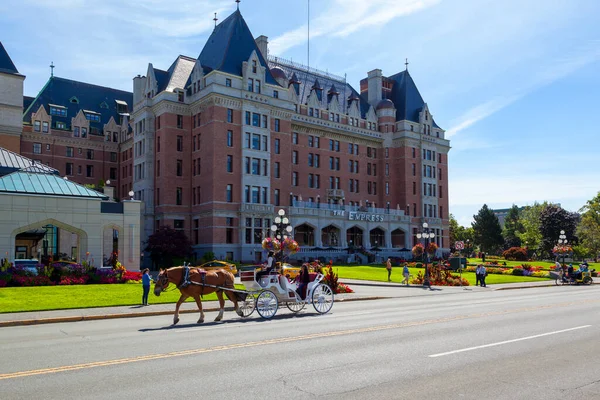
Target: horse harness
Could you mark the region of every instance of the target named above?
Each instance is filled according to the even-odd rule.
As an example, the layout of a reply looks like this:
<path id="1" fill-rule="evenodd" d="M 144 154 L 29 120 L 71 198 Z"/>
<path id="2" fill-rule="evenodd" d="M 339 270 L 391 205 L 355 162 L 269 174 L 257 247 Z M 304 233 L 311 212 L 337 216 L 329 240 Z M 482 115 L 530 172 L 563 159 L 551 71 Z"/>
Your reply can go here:
<path id="1" fill-rule="evenodd" d="M 201 275 L 201 283 L 189 280 L 189 276 L 190 270 L 189 266 L 186 265 L 184 268 L 184 273 L 182 277 L 182 282 L 178 286 L 178 288 L 185 288 L 191 284 L 201 286 L 201 291 L 200 296 L 203 296 L 204 287 L 206 286 L 205 279 L 206 281 L 206 271 L 202 269 L 198 268 L 194 269 Z M 208 285 L 211 286 L 213 285 Z"/>

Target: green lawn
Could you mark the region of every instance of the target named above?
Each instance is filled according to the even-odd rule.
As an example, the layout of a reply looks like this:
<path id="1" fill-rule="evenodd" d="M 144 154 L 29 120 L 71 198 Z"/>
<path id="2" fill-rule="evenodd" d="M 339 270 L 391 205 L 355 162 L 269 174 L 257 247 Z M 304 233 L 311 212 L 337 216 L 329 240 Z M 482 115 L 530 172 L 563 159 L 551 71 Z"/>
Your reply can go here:
<path id="1" fill-rule="evenodd" d="M 48 286 L 34 287 L 14 287 L 0 288 L 0 313 L 65 309 L 136 305 L 141 305 L 142 289 L 141 284 L 109 284 L 99 285 Z M 175 303 L 179 298 L 180 294 L 178 290 L 163 292 L 160 297 L 155 296 L 151 290 L 149 297 L 149 304 Z M 203 296 L 204 301 L 217 300 L 215 293 Z M 195 301 L 190 298 L 186 301 Z M 243 285 L 237 288 L 243 289 Z"/>
<path id="2" fill-rule="evenodd" d="M 334 267 L 334 271 L 338 273 L 338 277 L 343 281 L 344 278 L 351 279 L 377 281 L 387 281 L 387 270 L 382 266 L 344 266 Z M 544 281 L 549 281 L 549 278 L 540 278 L 521 276 L 493 274 L 489 274 L 486 279 L 486 284 L 515 283 L 521 282 Z M 400 282 L 403 280 L 402 271 L 402 267 L 393 267 L 391 278 L 392 282 Z M 475 285 L 475 273 L 470 273 L 466 272 L 462 274 L 463 278 L 467 279 L 471 285 Z M 410 272 L 413 277 L 417 276 L 419 272 L 423 272 L 424 268 L 409 268 Z"/>
<path id="3" fill-rule="evenodd" d="M 528 264 L 532 266 L 541 266 L 545 270 L 554 269 L 555 263 L 546 261 L 511 261 L 497 260 L 501 267 L 505 261 L 507 267 L 512 267 L 520 265 L 524 263 Z M 592 269 L 600 270 L 600 263 L 594 263 L 588 261 L 589 268 Z M 470 263 L 481 263 L 483 260 L 476 258 L 469 258 L 468 261 Z M 573 266 L 575 267 L 579 266 L 580 262 L 573 262 Z M 487 263 L 493 260 L 486 260 Z"/>

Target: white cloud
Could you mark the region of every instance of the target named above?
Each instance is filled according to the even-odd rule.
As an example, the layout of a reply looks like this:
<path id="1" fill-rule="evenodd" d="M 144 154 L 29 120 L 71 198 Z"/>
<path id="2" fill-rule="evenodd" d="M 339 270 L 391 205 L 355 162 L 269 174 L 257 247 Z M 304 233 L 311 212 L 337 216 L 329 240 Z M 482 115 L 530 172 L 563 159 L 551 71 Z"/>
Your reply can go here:
<path id="1" fill-rule="evenodd" d="M 412 14 L 433 6 L 441 0 L 372 0 L 368 1 L 360 0 L 335 0 L 331 6 L 316 17 L 311 19 L 310 39 L 326 35 L 337 37 L 344 37 L 363 29 L 376 26 L 383 26 L 395 18 Z M 288 49 L 301 44 L 307 41 L 307 25 L 303 25 L 274 38 L 270 43 L 270 51 L 274 54 L 281 55 Z"/>
<path id="2" fill-rule="evenodd" d="M 600 60 L 600 41 L 594 40 L 577 49 L 572 53 L 554 60 L 549 60 L 538 68 L 531 71 L 531 78 L 528 85 L 522 88 L 518 88 L 511 94 L 496 97 L 472 108 L 455 120 L 453 126 L 446 131 L 446 137 L 449 138 L 466 129 L 510 105 L 532 92 L 542 87 L 546 86 L 571 74 L 581 68 L 585 66 Z"/>

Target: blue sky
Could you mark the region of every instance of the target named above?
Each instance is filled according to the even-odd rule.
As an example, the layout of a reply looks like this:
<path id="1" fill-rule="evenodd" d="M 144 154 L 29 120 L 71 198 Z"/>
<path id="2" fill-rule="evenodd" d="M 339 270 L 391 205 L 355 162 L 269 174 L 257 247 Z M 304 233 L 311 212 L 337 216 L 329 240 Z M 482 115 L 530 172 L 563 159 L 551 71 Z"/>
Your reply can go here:
<path id="1" fill-rule="evenodd" d="M 451 138 L 450 169 L 450 210 L 464 226 L 484 203 L 495 209 L 547 200 L 561 203 L 565 208 L 576 211 L 600 190 L 598 174 L 597 116 L 600 110 L 600 3 L 596 0 L 341 0 L 311 0 L 311 66 L 347 77 L 355 89 L 368 71 L 378 67 L 388 76 L 404 69 L 404 58 L 409 58 L 409 70 L 435 118 Z M 145 74 L 148 62 L 165 70 L 179 53 L 197 58 L 212 28 L 214 11 L 222 20 L 236 8 L 233 0 L 102 0 L 3 0 L 0 4 L 0 38 L 21 73 L 26 74 L 25 94 L 35 96 L 49 77 L 49 62 L 55 62 L 55 75 L 130 91 L 134 75 Z M 303 63 L 307 61 L 306 25 L 308 0 L 242 0 L 240 8 L 253 34 L 269 36 L 271 53 Z"/>

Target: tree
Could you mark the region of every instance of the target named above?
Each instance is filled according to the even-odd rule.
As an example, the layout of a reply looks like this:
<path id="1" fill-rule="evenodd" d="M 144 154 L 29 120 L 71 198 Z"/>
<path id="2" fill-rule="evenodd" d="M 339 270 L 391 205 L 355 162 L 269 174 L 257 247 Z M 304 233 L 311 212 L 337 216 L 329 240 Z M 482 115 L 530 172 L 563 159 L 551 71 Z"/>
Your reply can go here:
<path id="1" fill-rule="evenodd" d="M 502 235 L 502 231 L 497 217 L 493 212 L 485 203 L 476 216 L 474 214 L 474 221 L 472 225 L 474 233 L 474 239 L 477 244 L 479 244 L 482 250 L 487 253 L 492 252 L 496 252 L 502 245 L 504 241 Z"/>
<path id="2" fill-rule="evenodd" d="M 158 264 L 162 267 L 173 267 L 173 258 L 180 257 L 187 257 L 191 255 L 192 251 L 192 246 L 190 241 L 183 231 L 174 229 L 169 226 L 161 226 L 149 237 L 145 251 L 150 252 L 150 256 L 154 264 Z"/>
<path id="3" fill-rule="evenodd" d="M 549 204 L 546 202 L 540 204 L 536 202 L 533 206 L 527 206 L 521 213 L 520 221 L 523 228 L 523 232 L 516 232 L 515 234 L 530 251 L 538 251 L 542 240 L 542 236 L 540 232 L 540 217 L 542 210 Z"/>
<path id="4" fill-rule="evenodd" d="M 600 251 L 600 192 L 592 199 L 587 201 L 586 205 L 581 208 L 578 212 L 582 213 L 580 222 L 576 230 L 577 237 L 579 238 L 582 249 L 582 253 L 586 253 L 596 259 Z"/>
<path id="5" fill-rule="evenodd" d="M 449 219 L 449 242 L 450 248 L 454 248 L 455 242 L 457 241 L 456 236 L 457 231 L 461 228 L 454 216 L 453 214 L 450 214 Z"/>
<path id="6" fill-rule="evenodd" d="M 548 204 L 542 211 L 540 215 L 540 233 L 542 237 L 541 246 L 542 253 L 548 257 L 552 257 L 552 249 L 557 243 L 562 230 L 564 230 L 567 239 L 570 245 L 575 245 L 578 241 L 576 235 L 576 228 L 579 221 L 579 214 L 570 212 L 554 204 Z"/>
<path id="7" fill-rule="evenodd" d="M 465 245 L 465 251 L 471 250 L 466 246 L 470 245 L 472 246 L 474 238 L 473 231 L 472 227 L 464 227 L 459 225 L 457 221 L 451 213 L 450 215 L 450 225 L 449 229 L 450 239 L 450 247 L 454 249 L 456 241 L 463 241 Z"/>
<path id="8" fill-rule="evenodd" d="M 521 247 L 521 240 L 517 234 L 524 232 L 524 227 L 520 220 L 520 211 L 518 207 L 513 204 L 508 213 L 505 219 L 503 232 L 502 232 L 504 239 L 504 245 L 505 249 L 513 247 Z"/>

